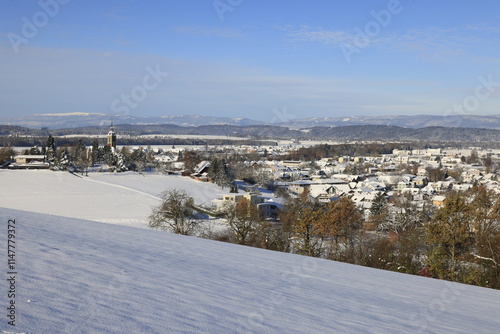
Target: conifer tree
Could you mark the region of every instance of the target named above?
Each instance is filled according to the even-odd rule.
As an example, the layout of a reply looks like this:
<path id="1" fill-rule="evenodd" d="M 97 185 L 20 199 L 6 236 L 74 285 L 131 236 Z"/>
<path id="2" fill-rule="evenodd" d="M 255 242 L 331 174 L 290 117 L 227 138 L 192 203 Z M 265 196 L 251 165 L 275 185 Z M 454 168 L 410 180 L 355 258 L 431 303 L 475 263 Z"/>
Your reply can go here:
<path id="1" fill-rule="evenodd" d="M 469 253 L 471 246 L 471 206 L 467 201 L 466 194 L 459 192 L 453 192 L 448 195 L 444 202 L 444 206 L 437 210 L 432 220 L 426 225 L 427 239 L 430 244 L 430 251 L 429 262 L 431 270 L 437 278 L 446 279 L 456 281 L 460 273 L 460 263 Z"/>

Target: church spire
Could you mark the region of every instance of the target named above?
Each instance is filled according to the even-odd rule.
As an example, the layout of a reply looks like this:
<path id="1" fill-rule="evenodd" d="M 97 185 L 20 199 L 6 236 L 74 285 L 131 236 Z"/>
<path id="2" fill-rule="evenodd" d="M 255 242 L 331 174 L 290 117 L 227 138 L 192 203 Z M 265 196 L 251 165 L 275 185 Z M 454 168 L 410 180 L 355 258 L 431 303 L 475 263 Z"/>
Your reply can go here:
<path id="1" fill-rule="evenodd" d="M 112 119 L 111 122 L 111 126 L 107 136 L 107 146 L 111 147 L 115 149 L 116 149 L 116 134 L 114 130 L 113 121 Z"/>

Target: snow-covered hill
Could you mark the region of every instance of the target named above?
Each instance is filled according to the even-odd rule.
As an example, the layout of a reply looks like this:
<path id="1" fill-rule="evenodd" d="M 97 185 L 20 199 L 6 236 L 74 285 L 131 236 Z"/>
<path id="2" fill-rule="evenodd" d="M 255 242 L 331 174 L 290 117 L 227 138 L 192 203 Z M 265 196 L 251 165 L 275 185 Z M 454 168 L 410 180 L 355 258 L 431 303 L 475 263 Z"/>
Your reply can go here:
<path id="1" fill-rule="evenodd" d="M 0 208 L 4 232 L 8 219 L 16 219 L 17 262 L 16 328 L 8 327 L 5 314 L 0 324 L 3 333 L 302 333 L 499 333 L 500 291 L 468 286 L 306 257 L 175 235 L 168 233 Z M 0 289 L 3 293 L 7 290 L 7 281 L 3 278 Z M 4 246 L 6 233 L 1 233 Z"/>
<path id="2" fill-rule="evenodd" d="M 220 194 L 227 193 L 229 189 L 223 190 L 215 184 L 196 181 L 185 177 L 148 174 L 141 175 L 134 172 L 118 173 L 90 173 L 88 177 L 81 178 L 66 172 L 55 172 L 47 170 L 0 170 L 0 206 L 15 209 L 75 218 L 147 228 L 147 219 L 151 212 L 151 208 L 159 203 L 159 194 L 169 188 L 176 188 L 186 190 L 195 200 L 198 205 L 207 205 Z"/>
<path id="3" fill-rule="evenodd" d="M 0 220 L 3 226 L 0 235 L 0 244 L 4 245 L 3 274 L 7 273 L 6 241 L 8 219 L 16 219 L 16 328 L 9 326 L 5 310 L 0 321 L 0 333 L 299 333 L 497 333 L 500 326 L 500 291 L 486 289 L 323 260 L 188 237 L 136 227 L 146 227 L 146 218 L 160 193 L 169 186 L 189 190 L 198 202 L 209 200 L 221 192 L 217 186 L 184 178 L 159 175 L 117 174 L 93 174 L 88 178 L 78 178 L 68 173 L 44 171 L 14 171 L 0 170 Z M 7 307 L 8 281 L 2 278 L 0 285 L 2 309 Z"/>

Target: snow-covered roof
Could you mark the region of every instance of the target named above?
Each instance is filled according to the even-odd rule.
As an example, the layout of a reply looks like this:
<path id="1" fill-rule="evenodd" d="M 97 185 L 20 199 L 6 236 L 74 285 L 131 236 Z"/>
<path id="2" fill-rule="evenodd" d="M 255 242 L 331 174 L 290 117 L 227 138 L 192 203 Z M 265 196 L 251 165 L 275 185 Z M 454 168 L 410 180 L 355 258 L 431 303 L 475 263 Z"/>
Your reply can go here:
<path id="1" fill-rule="evenodd" d="M 45 159 L 46 157 L 46 155 L 16 155 L 15 158 L 24 159 Z"/>

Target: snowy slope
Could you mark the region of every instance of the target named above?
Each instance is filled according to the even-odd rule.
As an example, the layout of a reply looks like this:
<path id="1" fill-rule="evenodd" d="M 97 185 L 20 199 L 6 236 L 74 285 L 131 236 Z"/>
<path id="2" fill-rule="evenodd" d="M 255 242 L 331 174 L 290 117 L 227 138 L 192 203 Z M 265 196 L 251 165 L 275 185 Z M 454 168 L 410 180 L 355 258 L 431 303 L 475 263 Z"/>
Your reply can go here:
<path id="1" fill-rule="evenodd" d="M 168 188 L 174 188 L 183 189 L 193 196 L 197 204 L 208 204 L 221 193 L 226 193 L 228 189 L 223 190 L 214 184 L 200 182 L 185 177 L 148 174 L 144 176 L 133 172 L 111 174 L 107 173 L 91 173 L 88 177 L 80 178 L 66 172 L 56 172 L 45 170 L 0 170 L 0 207 L 8 208 L 82 219 L 140 227 L 147 227 L 147 218 L 151 213 L 151 208 L 159 203 L 158 196 Z"/>
<path id="2" fill-rule="evenodd" d="M 147 193 L 154 196 L 158 196 L 162 192 L 168 188 L 175 188 L 184 190 L 193 196 L 196 203 L 200 205 L 209 205 L 210 201 L 216 198 L 221 194 L 225 194 L 229 193 L 229 188 L 222 189 L 218 186 L 212 183 L 202 182 L 194 180 L 188 177 L 177 176 L 173 175 L 160 175 L 144 173 L 143 175 L 133 172 L 127 172 L 123 173 L 94 173 L 90 175 L 91 179 L 103 182 L 109 184 L 117 185 Z"/>
<path id="3" fill-rule="evenodd" d="M 1 244 L 5 245 L 7 219 L 16 219 L 18 272 L 17 323 L 15 331 L 7 325 L 5 315 L 0 320 L 0 332 L 47 333 L 376 333 L 497 333 L 500 326 L 500 291 L 470 286 L 293 255 L 181 236 L 162 232 L 0 208 L 2 224 Z M 2 278 L 0 288 L 3 296 L 8 286 Z"/>

